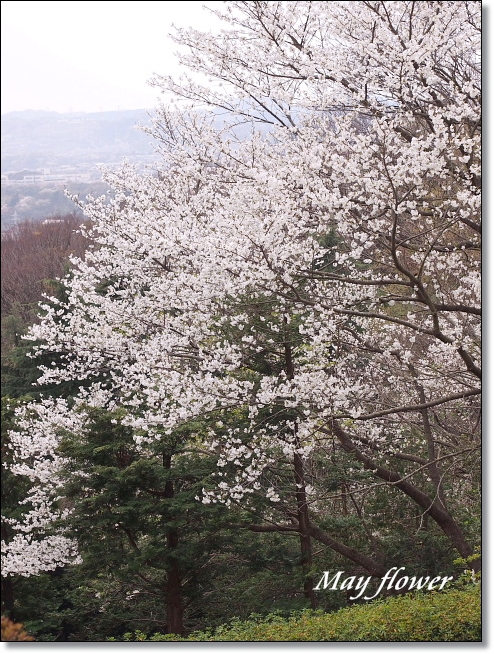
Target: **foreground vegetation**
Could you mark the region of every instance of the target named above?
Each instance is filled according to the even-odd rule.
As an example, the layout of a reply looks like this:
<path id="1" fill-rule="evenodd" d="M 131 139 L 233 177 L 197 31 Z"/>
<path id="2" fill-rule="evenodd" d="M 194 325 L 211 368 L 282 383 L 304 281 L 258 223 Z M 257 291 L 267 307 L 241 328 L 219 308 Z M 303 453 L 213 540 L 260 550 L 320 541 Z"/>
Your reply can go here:
<path id="1" fill-rule="evenodd" d="M 304 641 L 355 642 L 378 641 L 423 642 L 479 642 L 481 638 L 481 621 L 480 590 L 478 586 L 472 585 L 466 589 L 457 589 L 442 593 L 433 593 L 410 596 L 400 596 L 342 609 L 332 614 L 309 610 L 295 613 L 287 619 L 275 614 L 264 616 L 253 616 L 248 620 L 235 620 L 212 631 L 195 632 L 185 639 L 171 634 L 155 634 L 149 638 L 140 631 L 125 635 L 124 640 L 129 641 Z"/>

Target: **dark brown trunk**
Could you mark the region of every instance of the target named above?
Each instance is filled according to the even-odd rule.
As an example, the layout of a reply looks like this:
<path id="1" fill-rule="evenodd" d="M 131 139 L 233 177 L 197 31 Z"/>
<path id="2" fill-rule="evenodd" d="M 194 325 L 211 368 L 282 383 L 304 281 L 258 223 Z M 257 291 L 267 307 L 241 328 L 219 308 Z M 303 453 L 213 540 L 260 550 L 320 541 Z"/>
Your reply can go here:
<path id="1" fill-rule="evenodd" d="M 422 420 L 423 428 L 427 443 L 428 458 L 430 462 L 428 468 L 431 480 L 435 488 L 437 500 L 442 508 L 447 512 L 447 506 L 442 487 L 442 477 L 436 461 L 437 456 L 433 434 L 429 418 L 428 409 L 422 409 L 420 413 Z M 423 387 L 417 380 L 417 374 L 413 366 L 409 365 L 409 368 L 415 380 L 415 383 L 421 404 L 426 404 L 427 401 Z"/>
<path id="2" fill-rule="evenodd" d="M 328 546 L 333 550 L 357 564 L 369 572 L 369 574 L 375 577 L 383 577 L 386 573 L 388 568 L 363 553 L 356 550 L 332 538 L 328 533 L 311 523 L 310 528 L 310 535 L 316 540 Z"/>
<path id="3" fill-rule="evenodd" d="M 318 603 L 316 594 L 314 590 L 314 579 L 310 573 L 313 561 L 312 554 L 312 547 L 310 533 L 310 525 L 309 514 L 304 479 L 303 463 L 299 453 L 294 453 L 294 468 L 296 488 L 297 516 L 299 531 L 301 554 L 301 563 L 304 574 L 304 595 L 309 600 L 311 608 L 316 608 Z"/>
<path id="4" fill-rule="evenodd" d="M 168 633 L 181 635 L 184 633 L 182 589 L 181 578 L 179 567 L 176 561 L 172 560 L 168 571 L 166 587 L 167 605 L 167 619 Z M 170 545 L 170 537 L 168 547 L 177 547 Z"/>
<path id="5" fill-rule="evenodd" d="M 310 532 L 310 527 L 309 510 L 307 500 L 303 462 L 299 452 L 294 452 L 294 470 L 295 490 L 297 509 L 297 517 L 299 533 L 301 553 L 301 564 L 304 576 L 304 595 L 310 603 L 311 608 L 316 608 L 318 603 L 316 594 L 314 590 L 314 578 L 309 574 L 313 564 L 312 551 L 312 546 Z M 285 367 L 288 380 L 294 378 L 294 365 L 291 345 L 287 339 L 284 344 L 285 354 Z M 295 447 L 299 448 L 300 444 L 297 436 L 295 442 Z M 286 331 L 287 323 L 286 317 L 284 320 Z"/>
<path id="6" fill-rule="evenodd" d="M 339 440 L 344 450 L 354 455 L 357 460 L 364 464 L 364 468 L 373 470 L 374 474 L 403 492 L 415 502 L 435 521 L 450 540 L 464 559 L 473 554 L 473 548 L 466 540 L 460 527 L 450 514 L 437 502 L 433 500 L 425 493 L 408 481 L 401 478 L 398 473 L 378 465 L 377 463 L 358 449 L 350 437 L 337 423 L 333 421 L 333 432 Z M 479 569 L 480 563 L 476 561 L 471 564 L 474 569 Z"/>
<path id="7" fill-rule="evenodd" d="M 182 583 L 179 565 L 174 550 L 178 549 L 179 535 L 177 530 L 173 528 L 169 528 L 167 534 L 168 561 L 169 561 L 166 585 L 167 617 L 167 633 L 183 635 L 184 631 L 184 627 L 183 620 L 184 614 L 182 592 Z M 174 498 L 174 488 L 172 480 L 168 480 L 165 486 L 164 494 L 165 500 Z M 171 469 L 171 455 L 163 455 L 163 464 L 166 469 Z"/>
<path id="8" fill-rule="evenodd" d="M 14 585 L 12 577 L 1 577 L 1 607 L 2 615 L 7 617 L 14 621 Z M 1 540 L 7 543 L 11 541 L 13 537 L 12 528 L 4 521 L 1 526 Z"/>
<path id="9" fill-rule="evenodd" d="M 14 620 L 14 590 L 13 581 L 12 577 L 3 577 L 1 580 L 2 609 L 2 615 Z"/>
<path id="10" fill-rule="evenodd" d="M 309 535 L 314 539 L 326 545 L 336 552 L 347 558 L 360 566 L 369 572 L 373 577 L 383 577 L 388 569 L 378 562 L 366 555 L 334 539 L 327 533 L 312 523 L 309 523 Z M 271 533 L 275 532 L 295 534 L 300 532 L 298 526 L 276 525 L 271 524 L 267 525 L 256 525 L 248 525 L 249 530 L 259 533 Z"/>

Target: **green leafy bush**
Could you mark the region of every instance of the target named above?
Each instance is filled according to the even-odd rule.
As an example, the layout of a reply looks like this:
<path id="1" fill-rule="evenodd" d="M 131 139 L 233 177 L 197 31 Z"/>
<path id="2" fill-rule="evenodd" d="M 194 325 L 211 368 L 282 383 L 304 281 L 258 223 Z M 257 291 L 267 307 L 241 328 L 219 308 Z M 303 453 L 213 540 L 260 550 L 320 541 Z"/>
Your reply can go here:
<path id="1" fill-rule="evenodd" d="M 195 632 L 187 638 L 171 635 L 155 634 L 149 638 L 141 632 L 126 635 L 123 640 L 176 641 L 301 641 L 360 642 L 364 641 L 385 642 L 395 641 L 408 642 L 481 642 L 480 585 L 472 584 L 468 588 L 439 593 L 435 592 L 401 596 L 376 601 L 369 604 L 349 607 L 330 614 L 308 610 L 297 613 L 286 619 L 274 613 L 266 617 L 254 615 L 247 621 L 234 620 L 214 631 Z"/>

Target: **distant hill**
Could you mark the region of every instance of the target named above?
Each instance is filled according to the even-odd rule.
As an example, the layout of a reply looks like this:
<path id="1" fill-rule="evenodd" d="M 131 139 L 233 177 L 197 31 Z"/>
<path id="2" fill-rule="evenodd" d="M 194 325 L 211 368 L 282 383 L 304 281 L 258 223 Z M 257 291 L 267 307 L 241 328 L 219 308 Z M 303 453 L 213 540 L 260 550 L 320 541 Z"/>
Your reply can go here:
<path id="1" fill-rule="evenodd" d="M 36 111 L 12 112 L 2 116 L 1 155 L 1 165 L 2 173 L 26 169 L 47 168 L 56 168 L 62 165 L 67 165 L 121 162 L 123 157 L 132 158 L 152 155 L 153 147 L 151 138 L 137 129 L 137 124 L 150 124 L 150 116 L 145 109 L 92 113 L 63 113 Z"/>
<path id="2" fill-rule="evenodd" d="M 61 113 L 41 111 L 12 112 L 2 116 L 1 153 L 1 225 L 3 230 L 13 224 L 27 219 L 40 220 L 55 215 L 78 211 L 73 202 L 65 196 L 65 189 L 83 198 L 89 194 L 98 195 L 106 193 L 107 187 L 101 180 L 101 174 L 97 164 L 120 165 L 125 158 L 142 170 L 157 159 L 152 138 L 138 129 L 137 125 L 148 125 L 152 122 L 148 110 L 127 110 L 95 113 Z M 241 140 L 249 137 L 252 125 L 239 123 L 235 129 L 235 135 Z M 217 127 L 222 127 L 225 118 L 219 110 L 214 121 Z M 269 126 L 257 125 L 264 134 L 269 130 Z"/>
<path id="3" fill-rule="evenodd" d="M 64 194 L 65 188 L 83 198 L 88 194 L 99 195 L 104 193 L 107 187 L 102 183 L 97 164 L 121 164 L 124 158 L 136 164 L 148 164 L 155 160 L 152 139 L 137 128 L 138 124 L 146 125 L 152 121 L 146 109 L 94 113 L 63 113 L 36 111 L 12 112 L 2 116 L 1 152 L 2 183 L 1 188 L 1 222 L 3 230 L 13 223 L 28 219 L 39 220 L 55 215 L 78 211 L 73 203 Z"/>

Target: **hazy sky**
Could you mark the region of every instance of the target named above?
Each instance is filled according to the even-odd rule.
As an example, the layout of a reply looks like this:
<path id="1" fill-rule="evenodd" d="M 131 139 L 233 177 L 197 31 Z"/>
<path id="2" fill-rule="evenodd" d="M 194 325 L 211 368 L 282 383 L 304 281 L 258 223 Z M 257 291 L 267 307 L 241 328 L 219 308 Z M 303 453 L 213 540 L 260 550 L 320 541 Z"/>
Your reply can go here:
<path id="1" fill-rule="evenodd" d="M 177 73 L 179 69 L 173 55 L 176 47 L 167 36 L 173 22 L 178 26 L 192 26 L 202 29 L 215 29 L 219 22 L 202 5 L 218 8 L 224 3 L 217 1 L 130 1 L 87 0 L 83 1 L 1 0 L 1 29 L 2 35 L 1 58 L 1 114 L 17 110 L 38 109 L 62 112 L 73 111 L 89 112 L 122 109 L 153 108 L 156 104 L 159 91 L 148 86 L 147 81 L 154 73 Z M 484 0 L 482 7 L 492 9 L 493 0 Z M 487 24 L 492 11 L 488 11 L 487 18 Z"/>
<path id="2" fill-rule="evenodd" d="M 155 73 L 163 74 L 180 72 L 172 53 L 178 48 L 168 37 L 172 23 L 182 27 L 191 26 L 203 29 L 213 29 L 219 22 L 203 6 L 218 8 L 224 3 L 208 1 L 93 1 L 43 1 L 1 0 L 1 113 L 31 109 L 62 112 L 73 111 L 90 112 L 123 109 L 154 108 L 160 91 L 150 88 L 146 81 Z"/>

